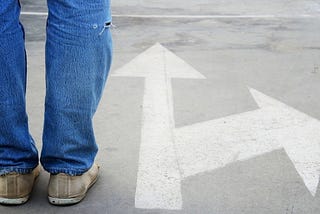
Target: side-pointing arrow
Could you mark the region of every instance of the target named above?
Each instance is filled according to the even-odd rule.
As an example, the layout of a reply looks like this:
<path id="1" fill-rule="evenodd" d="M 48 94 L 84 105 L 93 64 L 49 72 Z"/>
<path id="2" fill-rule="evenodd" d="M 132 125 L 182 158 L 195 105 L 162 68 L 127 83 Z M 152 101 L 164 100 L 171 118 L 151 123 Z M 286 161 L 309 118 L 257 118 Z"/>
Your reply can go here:
<path id="1" fill-rule="evenodd" d="M 143 102 L 143 110 L 139 167 L 137 178 L 135 205 L 138 208 L 153 209 L 157 208 L 164 209 L 182 209 L 181 182 L 181 175 L 175 150 L 173 133 L 175 125 L 173 113 L 173 104 L 171 78 L 181 78 L 204 79 L 205 77 L 185 62 L 159 44 L 155 45 L 139 55 L 123 67 L 114 72 L 113 76 L 145 77 L 145 86 Z"/>
<path id="2" fill-rule="evenodd" d="M 175 140 L 182 177 L 186 177 L 192 175 L 202 172 L 219 168 L 236 161 L 248 159 L 276 149 L 284 148 L 299 174 L 312 195 L 316 194 L 319 179 L 320 161 L 320 121 L 315 119 L 284 104 L 254 89 L 249 89 L 260 108 L 256 110 L 218 119 L 195 124 L 181 128 L 175 129 Z"/>

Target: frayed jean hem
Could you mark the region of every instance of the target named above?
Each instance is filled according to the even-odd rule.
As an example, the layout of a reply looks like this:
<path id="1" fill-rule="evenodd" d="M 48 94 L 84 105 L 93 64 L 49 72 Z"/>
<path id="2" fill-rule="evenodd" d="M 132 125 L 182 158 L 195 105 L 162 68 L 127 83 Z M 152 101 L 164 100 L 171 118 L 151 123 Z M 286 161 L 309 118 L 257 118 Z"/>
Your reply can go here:
<path id="1" fill-rule="evenodd" d="M 89 170 L 90 169 L 74 169 L 58 168 L 50 168 L 50 167 L 48 168 L 44 167 L 45 170 L 49 173 L 55 175 L 61 173 L 62 173 L 72 176 L 79 176 L 83 174 Z"/>
<path id="2" fill-rule="evenodd" d="M 29 174 L 38 166 L 34 166 L 34 167 L 23 168 L 9 167 L 4 168 L 0 168 L 0 176 L 1 176 L 11 173 L 15 172 L 21 174 Z"/>

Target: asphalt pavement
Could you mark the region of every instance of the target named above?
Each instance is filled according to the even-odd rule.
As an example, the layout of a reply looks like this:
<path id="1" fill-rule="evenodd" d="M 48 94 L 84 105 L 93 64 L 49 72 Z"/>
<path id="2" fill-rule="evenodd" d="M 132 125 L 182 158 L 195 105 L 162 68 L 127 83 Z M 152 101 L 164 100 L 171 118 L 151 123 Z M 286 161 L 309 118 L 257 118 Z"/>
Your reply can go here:
<path id="1" fill-rule="evenodd" d="M 97 159 L 101 166 L 101 174 L 99 180 L 81 204 L 65 207 L 54 207 L 47 202 L 48 173 L 42 172 L 29 202 L 21 206 L 0 207 L 0 213 L 92 213 L 103 214 L 150 213 L 169 214 L 173 213 L 210 214 L 320 214 L 319 184 L 320 165 L 320 3 L 316 0 L 209 0 L 187 1 L 177 0 L 169 1 L 132 1 L 118 0 L 112 2 L 113 20 L 114 59 L 104 94 L 95 118 L 95 131 L 100 150 Z M 46 5 L 45 1 L 22 0 L 21 20 L 25 27 L 28 64 L 27 108 L 31 132 L 40 151 L 44 106 L 45 84 L 44 47 L 45 41 Z"/>

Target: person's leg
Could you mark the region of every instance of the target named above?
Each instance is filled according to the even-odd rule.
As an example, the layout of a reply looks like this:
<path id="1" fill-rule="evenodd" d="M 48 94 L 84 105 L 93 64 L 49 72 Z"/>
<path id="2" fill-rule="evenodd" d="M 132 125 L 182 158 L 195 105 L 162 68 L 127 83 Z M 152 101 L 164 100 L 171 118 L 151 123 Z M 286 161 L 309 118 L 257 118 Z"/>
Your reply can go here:
<path id="1" fill-rule="evenodd" d="M 24 33 L 22 25 L 19 21 L 20 7 L 18 0 L 6 0 L 1 2 L 0 7 L 0 175 L 12 172 L 23 173 L 21 174 L 30 173 L 38 164 L 38 153 L 34 142 L 29 133 L 27 118 L 25 107 L 26 73 L 26 59 L 24 41 Z"/>
<path id="2" fill-rule="evenodd" d="M 103 91 L 110 67 L 112 51 L 112 44 L 109 26 L 111 19 L 109 0 L 47 0 L 48 4 L 49 14 L 47 22 L 46 63 L 46 85 L 45 116 L 43 136 L 43 146 L 41 156 L 41 162 L 45 170 L 52 174 L 63 173 L 73 176 L 82 174 L 88 171 L 93 164 L 97 151 L 97 147 L 93 131 L 92 120 Z"/>
<path id="3" fill-rule="evenodd" d="M 38 153 L 34 142 L 29 133 L 28 126 L 28 121 L 25 106 L 26 78 L 26 59 L 24 43 L 24 33 L 23 28 L 19 21 L 20 7 L 18 0 L 7 0 L 1 2 L 0 7 L 0 176 L 0 204 L 23 204 L 28 200 L 33 187 L 34 182 L 40 171 L 38 166 Z"/>

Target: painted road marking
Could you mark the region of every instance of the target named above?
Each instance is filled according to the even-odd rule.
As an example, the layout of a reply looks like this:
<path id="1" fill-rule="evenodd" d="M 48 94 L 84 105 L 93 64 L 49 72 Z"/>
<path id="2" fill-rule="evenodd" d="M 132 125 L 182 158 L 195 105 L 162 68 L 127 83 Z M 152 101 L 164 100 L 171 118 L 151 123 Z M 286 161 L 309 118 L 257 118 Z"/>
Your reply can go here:
<path id="1" fill-rule="evenodd" d="M 162 18 L 177 19 L 227 19 L 231 18 L 232 19 L 236 18 L 238 19 L 245 18 L 243 19 L 252 18 L 266 19 L 285 18 L 320 18 L 320 16 L 318 15 L 305 14 L 295 15 L 274 15 L 270 14 L 260 15 L 232 15 L 156 15 L 148 14 L 150 15 L 136 14 L 114 14 L 113 17 L 118 17 L 139 18 L 157 18 L 164 19 Z"/>
<path id="2" fill-rule="evenodd" d="M 259 107 L 255 110 L 214 120 L 203 122 L 180 128 L 175 128 L 171 79 L 178 78 L 205 79 L 205 77 L 181 59 L 158 43 L 135 58 L 127 64 L 114 72 L 113 76 L 124 77 L 145 77 L 145 89 L 144 94 L 140 151 L 135 202 L 136 208 L 155 209 L 168 209 L 177 210 L 182 209 L 181 180 L 189 176 L 223 167 L 231 163 L 252 158 L 277 149 L 284 149 L 310 192 L 314 196 L 317 190 L 319 180 L 320 160 L 320 121 L 313 118 L 252 88 L 248 88 Z"/>
<path id="3" fill-rule="evenodd" d="M 114 76 L 122 76 L 145 77 L 145 92 L 143 102 L 143 111 L 140 152 L 139 167 L 136 190 L 135 205 L 138 208 L 144 208 L 151 209 L 155 208 L 168 209 L 182 209 L 181 182 L 181 177 L 174 147 L 174 142 L 173 131 L 175 126 L 173 114 L 173 107 L 171 78 L 182 78 L 201 79 L 206 78 L 189 65 L 159 44 L 156 44 L 123 67 L 115 72 Z"/>
<path id="4" fill-rule="evenodd" d="M 285 18 L 292 19 L 299 18 L 297 19 L 304 18 L 320 18 L 320 15 L 312 14 L 305 14 L 289 15 L 291 14 L 285 15 L 262 14 L 242 15 L 168 15 L 146 14 L 114 14 L 111 16 L 115 17 L 126 18 L 147 18 L 164 19 L 162 18 L 171 19 L 230 19 L 228 18 L 235 19 L 233 18 L 240 19 L 256 18 L 261 19 L 270 19 Z M 20 15 L 42 16 L 46 16 L 49 14 L 46 12 L 40 12 L 24 11 L 20 13 L 22 14 Z"/>
<path id="5" fill-rule="evenodd" d="M 175 141 L 177 150 L 180 169 L 184 178 L 198 173 L 223 167 L 228 164 L 237 161 L 245 160 L 278 149 L 284 149 L 310 192 L 314 197 L 317 190 L 319 180 L 320 166 L 320 121 L 315 119 L 260 92 L 254 89 L 249 89 L 252 95 L 259 106 L 259 109 L 219 119 L 203 122 L 180 128 L 175 129 Z"/>
<path id="6" fill-rule="evenodd" d="M 40 16 L 46 16 L 49 14 L 46 12 L 34 12 L 28 11 L 30 12 L 26 11 L 21 12 L 21 15 L 25 15 Z"/>

